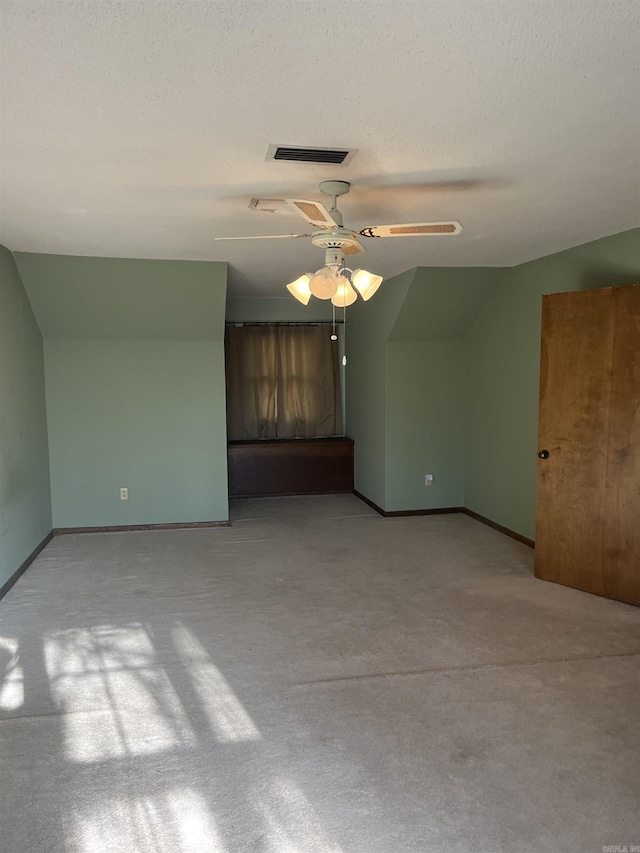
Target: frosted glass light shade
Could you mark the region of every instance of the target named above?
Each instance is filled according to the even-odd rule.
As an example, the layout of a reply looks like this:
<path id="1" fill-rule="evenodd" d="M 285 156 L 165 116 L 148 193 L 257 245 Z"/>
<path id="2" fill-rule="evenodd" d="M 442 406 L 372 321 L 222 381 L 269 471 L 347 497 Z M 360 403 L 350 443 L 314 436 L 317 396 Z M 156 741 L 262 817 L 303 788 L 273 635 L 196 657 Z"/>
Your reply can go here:
<path id="1" fill-rule="evenodd" d="M 311 292 L 309 286 L 310 278 L 311 278 L 309 274 L 304 274 L 294 281 L 286 285 L 287 290 L 300 302 L 305 305 L 307 305 L 311 297 Z"/>
<path id="2" fill-rule="evenodd" d="M 335 294 L 331 300 L 334 306 L 343 308 L 352 305 L 357 299 L 357 293 L 355 292 L 346 278 L 340 277 L 341 279 L 337 285 L 337 289 Z"/>
<path id="3" fill-rule="evenodd" d="M 310 292 L 317 298 L 326 300 L 331 299 L 336 292 L 337 288 L 337 280 L 334 272 L 329 266 L 317 271 L 311 279 L 309 283 Z"/>
<path id="4" fill-rule="evenodd" d="M 383 281 L 383 277 L 375 275 L 363 269 L 358 269 L 353 273 L 352 280 L 353 285 L 361 295 L 364 301 L 369 300 L 375 293 Z"/>

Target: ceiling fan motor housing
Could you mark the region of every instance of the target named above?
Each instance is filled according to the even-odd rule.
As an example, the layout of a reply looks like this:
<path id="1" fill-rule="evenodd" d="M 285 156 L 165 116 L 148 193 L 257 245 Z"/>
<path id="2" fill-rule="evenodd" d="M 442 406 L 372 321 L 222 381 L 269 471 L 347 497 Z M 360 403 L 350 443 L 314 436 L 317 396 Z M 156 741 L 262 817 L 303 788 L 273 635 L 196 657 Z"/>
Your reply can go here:
<path id="1" fill-rule="evenodd" d="M 341 266 L 344 260 L 344 253 L 350 254 L 349 250 L 353 247 L 360 249 L 356 233 L 347 229 L 338 228 L 318 230 L 312 234 L 312 241 L 313 245 L 325 249 L 325 266 Z"/>
<path id="2" fill-rule="evenodd" d="M 337 228 L 318 230 L 312 234 L 312 242 L 315 246 L 326 249 L 344 250 L 354 246 L 358 246 L 358 235 L 354 232 L 347 229 Z"/>

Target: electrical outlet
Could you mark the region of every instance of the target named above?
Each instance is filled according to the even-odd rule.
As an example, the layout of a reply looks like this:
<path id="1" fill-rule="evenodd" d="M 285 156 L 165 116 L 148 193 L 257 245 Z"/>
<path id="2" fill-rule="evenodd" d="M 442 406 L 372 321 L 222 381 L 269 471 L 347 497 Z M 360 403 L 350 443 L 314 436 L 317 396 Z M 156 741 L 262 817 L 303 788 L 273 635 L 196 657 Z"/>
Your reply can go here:
<path id="1" fill-rule="evenodd" d="M 128 500 L 128 488 L 124 487 L 120 489 L 120 499 L 123 500 Z"/>
<path id="2" fill-rule="evenodd" d="M 434 478 L 433 474 L 425 474 L 425 486 L 429 486 L 433 485 L 433 482 Z"/>

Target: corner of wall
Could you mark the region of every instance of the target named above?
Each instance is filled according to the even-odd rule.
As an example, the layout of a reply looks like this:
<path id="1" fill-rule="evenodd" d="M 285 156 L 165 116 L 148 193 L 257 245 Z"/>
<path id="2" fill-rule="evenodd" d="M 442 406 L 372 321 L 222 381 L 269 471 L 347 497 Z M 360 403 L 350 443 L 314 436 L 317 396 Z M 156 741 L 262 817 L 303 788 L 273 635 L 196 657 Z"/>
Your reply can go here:
<path id="1" fill-rule="evenodd" d="M 629 284 L 640 278 L 640 229 L 633 229 L 524 263 L 508 269 L 467 336 L 465 342 L 466 380 L 465 507 L 529 539 L 535 536 L 536 452 L 539 382 L 541 303 L 544 294 Z"/>
<path id="2" fill-rule="evenodd" d="M 386 500 L 385 477 L 385 440 L 386 346 L 393 325 L 415 274 L 415 268 L 387 280 L 369 303 L 358 302 L 347 313 L 346 329 L 347 381 L 346 411 L 349 435 L 355 440 L 355 475 L 356 489 L 384 510 Z"/>
<path id="3" fill-rule="evenodd" d="M 48 440 L 44 377 L 43 340 L 12 253 L 0 246 L 0 404 L 3 412 L 0 429 L 0 586 L 9 579 L 48 535 L 52 528 Z"/>

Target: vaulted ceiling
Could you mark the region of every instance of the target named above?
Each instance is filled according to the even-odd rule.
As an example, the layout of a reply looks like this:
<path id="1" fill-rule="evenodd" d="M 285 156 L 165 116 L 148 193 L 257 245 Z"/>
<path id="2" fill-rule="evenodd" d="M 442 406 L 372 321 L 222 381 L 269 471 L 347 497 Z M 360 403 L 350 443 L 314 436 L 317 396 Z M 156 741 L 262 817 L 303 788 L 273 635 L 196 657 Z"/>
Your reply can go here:
<path id="1" fill-rule="evenodd" d="M 322 264 L 323 252 L 304 240 L 215 243 L 214 236 L 277 234 L 308 231 L 308 225 L 293 212 L 264 213 L 248 209 L 251 197 L 321 197 L 316 184 L 327 177 L 351 181 L 354 189 L 341 203 L 347 225 L 358 229 L 371 224 L 456 219 L 465 227 L 461 236 L 371 240 L 360 264 L 387 277 L 417 266 L 509 266 L 640 224 L 640 7 L 636 2 L 551 0 L 341 2 L 165 0 L 161 2 L 0 0 L 2 68 L 2 166 L 0 241 L 13 250 L 77 255 L 229 261 L 229 290 L 233 296 L 282 295 L 284 283 Z M 265 161 L 266 148 L 271 144 L 355 147 L 359 152 L 344 166 Z"/>

